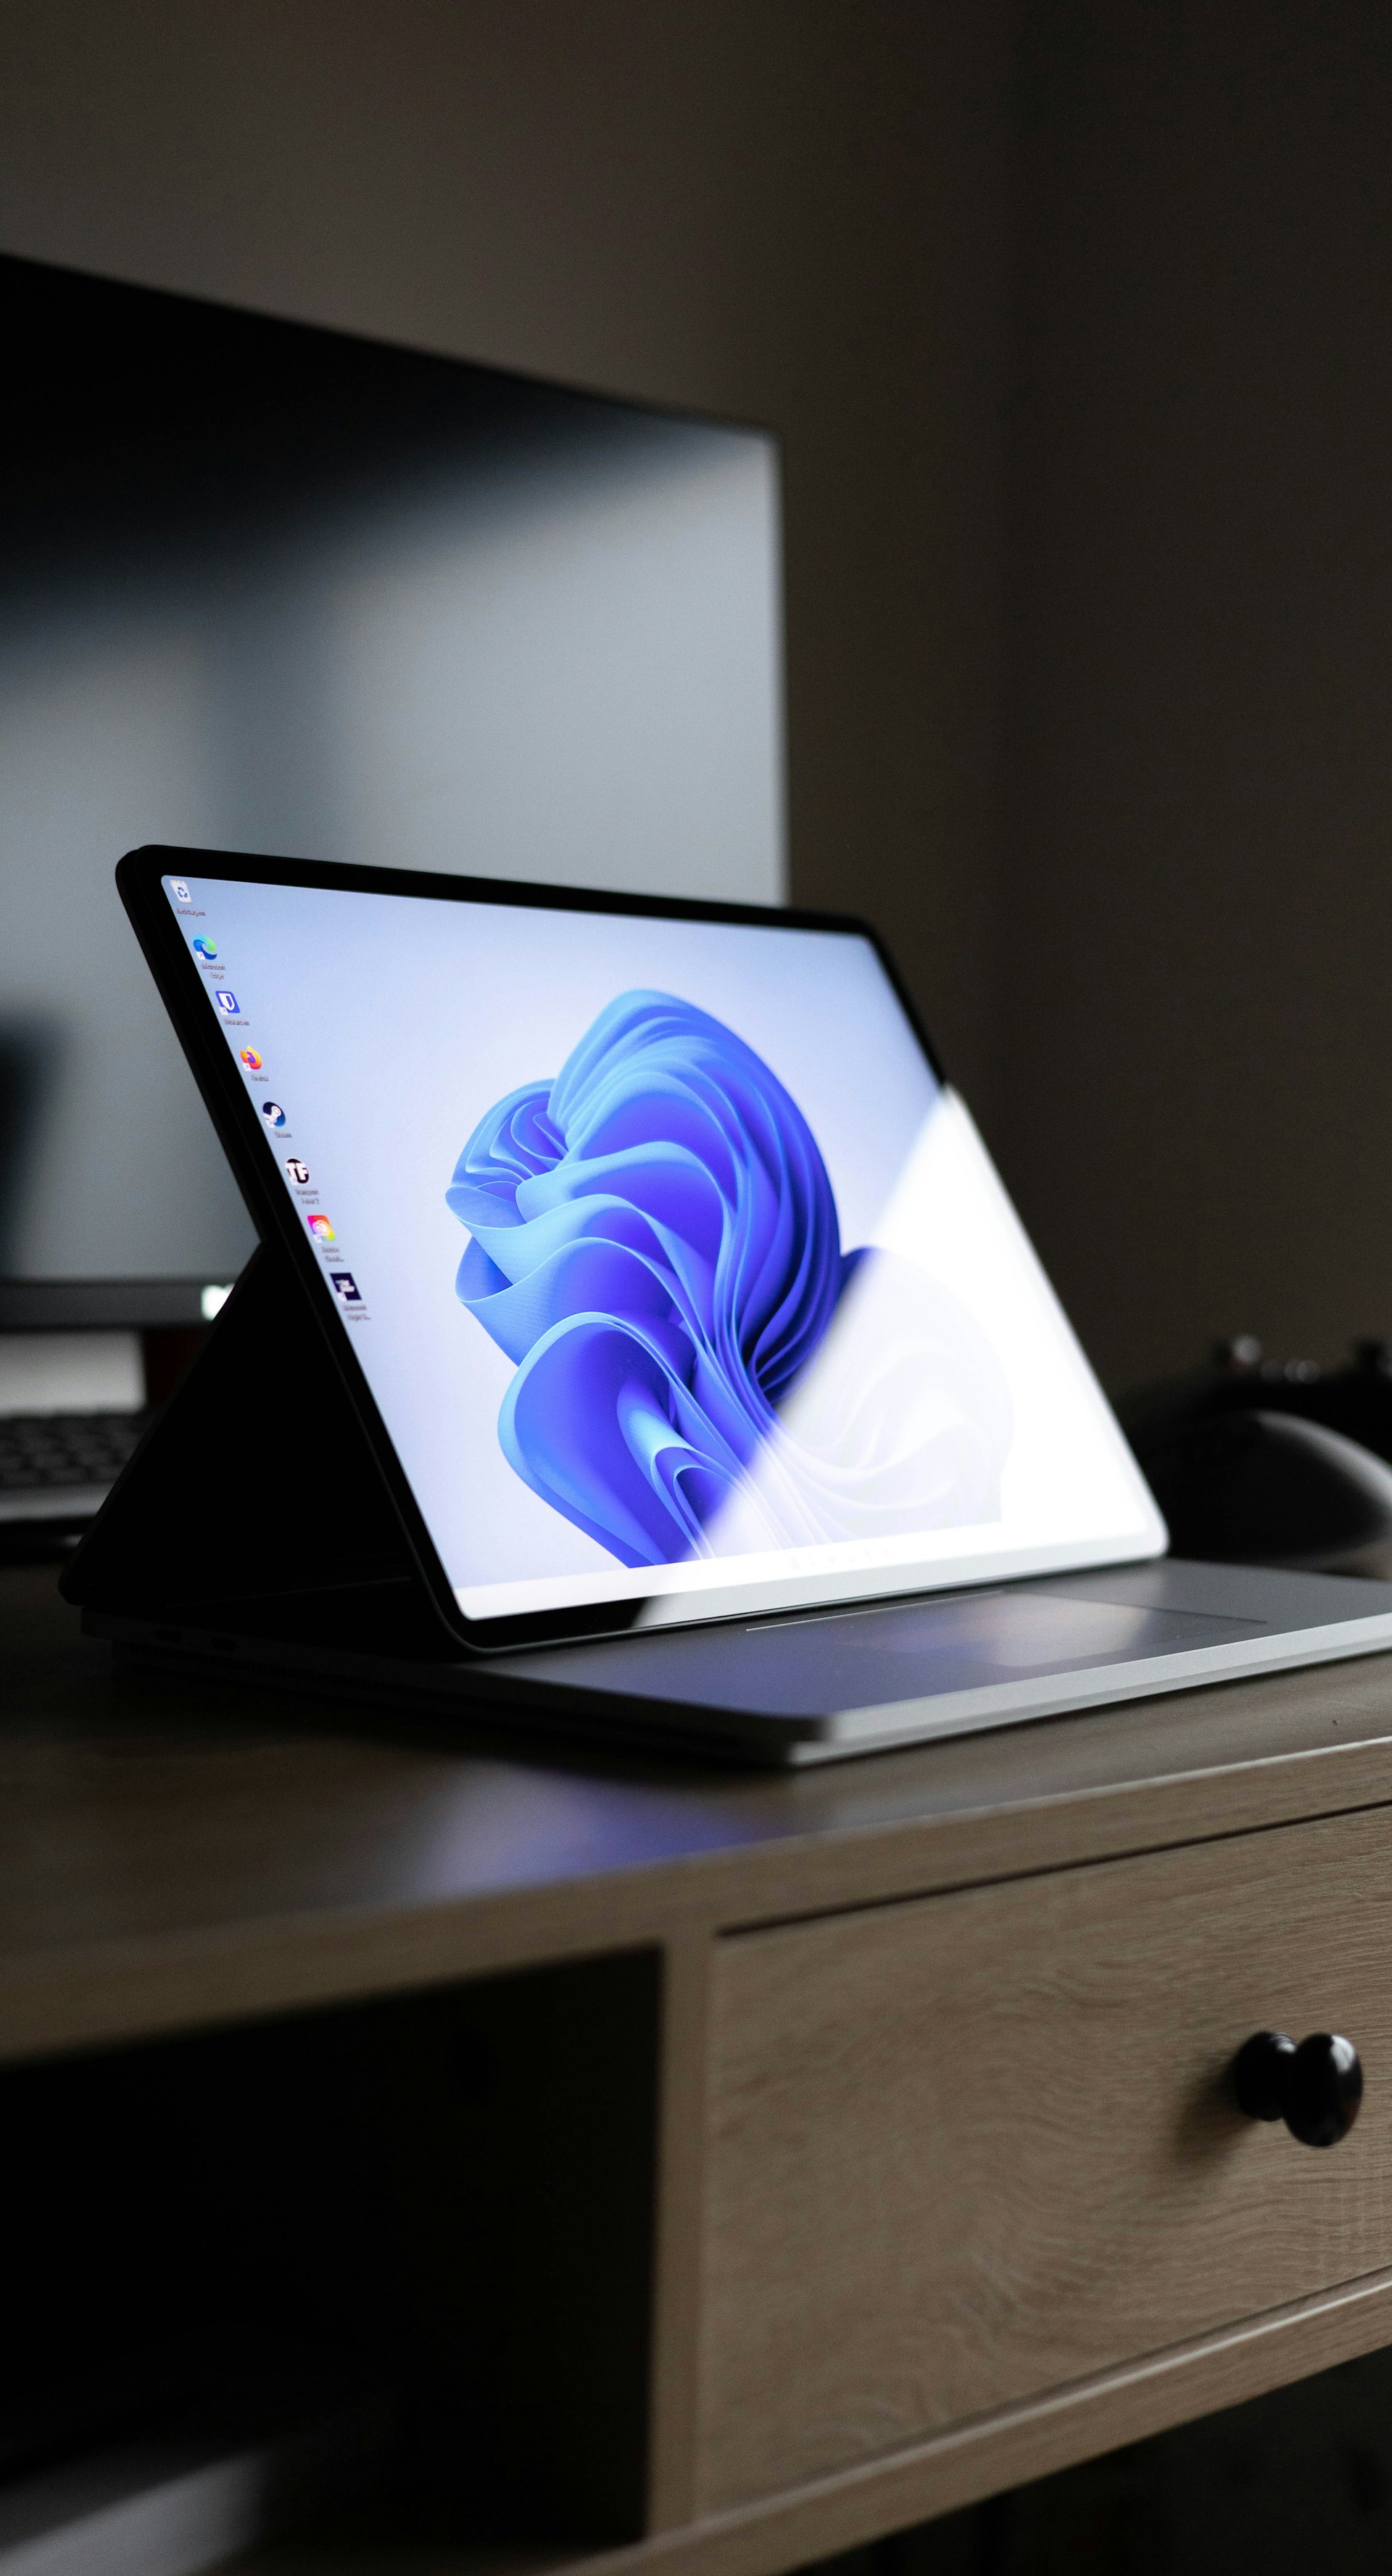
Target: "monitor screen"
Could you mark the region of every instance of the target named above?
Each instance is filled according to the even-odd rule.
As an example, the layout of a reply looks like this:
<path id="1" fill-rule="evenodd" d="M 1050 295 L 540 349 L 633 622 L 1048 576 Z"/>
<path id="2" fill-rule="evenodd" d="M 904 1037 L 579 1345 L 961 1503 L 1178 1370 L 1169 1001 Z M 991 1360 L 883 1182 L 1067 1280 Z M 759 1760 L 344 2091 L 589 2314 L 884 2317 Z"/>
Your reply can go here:
<path id="1" fill-rule="evenodd" d="M 9 380 L 0 533 L 0 1321 L 171 1321 L 198 1312 L 198 1285 L 234 1277 L 253 1241 L 241 1201 L 116 899 L 112 874 L 123 849 L 151 840 L 708 897 L 777 902 L 783 891 L 777 466 L 768 436 L 14 259 L 0 259 L 0 318 Z M 82 1295 L 101 1282 L 136 1284 L 122 1306 Z"/>
<path id="2" fill-rule="evenodd" d="M 1138 1557 L 1165 1544 L 1153 1503 L 958 1097 L 938 1079 L 872 940 L 856 929 L 603 911 L 189 874 L 161 878 L 218 1043 L 228 1049 L 275 1186 L 369 1383 L 461 1611 L 480 1620 L 661 1599 L 669 1616 L 728 1610 L 743 1585 L 816 1600 Z"/>

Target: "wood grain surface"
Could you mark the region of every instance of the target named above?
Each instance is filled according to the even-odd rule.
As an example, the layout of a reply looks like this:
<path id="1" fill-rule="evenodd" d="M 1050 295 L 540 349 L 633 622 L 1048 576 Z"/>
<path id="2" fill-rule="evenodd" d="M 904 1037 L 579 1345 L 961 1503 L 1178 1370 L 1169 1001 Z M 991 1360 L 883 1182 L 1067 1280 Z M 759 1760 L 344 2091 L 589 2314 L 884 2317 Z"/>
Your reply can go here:
<path id="1" fill-rule="evenodd" d="M 486 2549 L 354 2521 L 255 2555 L 257 2576 L 523 2576 L 544 2566 L 614 2576 L 771 2576 L 1392 2339 L 1382 2097 L 1392 2040 L 1379 1985 L 1392 1785 L 1392 1662 L 1383 1657 L 916 1748 L 797 1776 L 763 1775 L 435 1724 L 340 1702 L 118 1685 L 43 1569 L 0 1573 L 0 2058 L 19 2059 L 449 1984 L 512 1968 L 643 1947 L 664 1952 L 648 2538 L 619 2548 Z M 1260 2020 L 1344 2021 L 1370 2065 L 1363 2123 L 1331 2158 L 1232 2124 L 1215 2087 L 1226 2053 Z M 924 2125 L 948 2107 L 956 2143 L 924 2190 Z M 704 2116 L 710 2048 L 720 2067 L 714 2123 Z M 708 2439 L 698 2493 L 697 2395 Z M 929 2336 L 922 2303 L 949 2292 Z"/>
<path id="2" fill-rule="evenodd" d="M 1384 2267 L 1392 2252 L 1392 1812 L 1377 1811 L 734 1938 L 721 1943 L 715 1971 L 701 2390 L 700 2506 L 711 2512 L 910 2445 L 938 2430 Z M 1226 2074 L 1236 2047 L 1261 2027 L 1344 2031 L 1364 2053 L 1368 2092 L 1358 2126 L 1337 2150 L 1316 2153 L 1236 2112 Z"/>
<path id="3" fill-rule="evenodd" d="M 1198 2341 L 952 2428 L 909 2449 L 771 2494 L 616 2550 L 523 2550 L 459 2542 L 414 2540 L 402 2532 L 337 2521 L 238 2559 L 235 2576 L 778 2576 L 1098 2454 L 1356 2357 L 1392 2340 L 1392 2272 L 1383 2272 Z"/>
<path id="4" fill-rule="evenodd" d="M 658 2112 L 658 2176 L 648 2454 L 648 2529 L 661 2530 L 689 2523 L 695 2508 L 701 2269 L 706 2177 L 706 2110 L 709 2056 L 709 2012 L 714 1946 L 708 1934 L 688 1934 L 666 1943 L 662 1956 L 662 2026 Z"/>
<path id="5" fill-rule="evenodd" d="M 83 1639 L 47 1568 L 0 1572 L 0 2059 L 187 2028 L 477 1975 L 498 1968 L 1019 1874 L 1392 1799 L 1392 1659 L 1384 1656 L 853 1760 L 814 1774 L 766 1775 L 432 1724 L 335 1701 L 113 1683 L 107 1648 Z"/>

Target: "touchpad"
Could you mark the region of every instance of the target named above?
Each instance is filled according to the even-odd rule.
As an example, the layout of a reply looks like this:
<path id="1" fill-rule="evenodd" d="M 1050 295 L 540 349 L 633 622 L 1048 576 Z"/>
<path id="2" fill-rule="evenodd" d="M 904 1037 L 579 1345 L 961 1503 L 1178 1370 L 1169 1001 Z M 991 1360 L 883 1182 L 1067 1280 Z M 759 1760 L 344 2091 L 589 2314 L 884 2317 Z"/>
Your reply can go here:
<path id="1" fill-rule="evenodd" d="M 946 1598 L 931 1598 L 760 1624 L 744 1633 L 757 1652 L 756 1704 L 770 1707 L 840 1709 L 985 1688 L 1022 1677 L 1117 1665 L 1240 1641 L 1267 1633 L 1267 1623 L 1183 1609 L 1158 1608 L 1010 1587 Z M 743 1677 L 747 1688 L 756 1671 L 746 1664 Z"/>
<path id="2" fill-rule="evenodd" d="M 1226 1615 L 1155 1608 L 1015 1591 L 898 1607 L 874 1615 L 873 1644 L 881 1650 L 914 1656 L 975 1649 L 991 1664 L 1009 1669 L 1037 1669 L 1095 1659 L 1120 1660 L 1199 1648 L 1261 1634 L 1264 1625 Z"/>

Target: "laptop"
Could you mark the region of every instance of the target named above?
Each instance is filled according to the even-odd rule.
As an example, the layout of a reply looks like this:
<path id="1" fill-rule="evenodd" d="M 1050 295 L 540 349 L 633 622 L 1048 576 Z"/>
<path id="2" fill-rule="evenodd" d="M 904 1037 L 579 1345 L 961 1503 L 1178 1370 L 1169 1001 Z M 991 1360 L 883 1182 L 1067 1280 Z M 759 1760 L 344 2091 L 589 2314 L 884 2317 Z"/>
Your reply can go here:
<path id="1" fill-rule="evenodd" d="M 792 1765 L 1381 1649 L 1392 1643 L 1392 1585 L 1170 1560 L 1163 1520 L 972 1124 L 873 931 L 847 918 L 149 847 L 122 861 L 117 885 L 255 1221 L 261 1244 L 177 1396 L 148 1430 L 62 1583 L 125 1664 L 345 1693 L 499 1722 L 599 1730 L 658 1745 Z"/>

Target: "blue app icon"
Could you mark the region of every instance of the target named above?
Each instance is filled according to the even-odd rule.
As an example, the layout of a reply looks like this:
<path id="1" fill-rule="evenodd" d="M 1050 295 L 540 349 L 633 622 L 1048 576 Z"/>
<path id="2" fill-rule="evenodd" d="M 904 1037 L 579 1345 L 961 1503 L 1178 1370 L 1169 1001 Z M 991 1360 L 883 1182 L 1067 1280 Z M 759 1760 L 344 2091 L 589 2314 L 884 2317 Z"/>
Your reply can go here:
<path id="1" fill-rule="evenodd" d="M 239 1015 L 240 1006 L 236 996 L 231 990 L 220 989 L 215 991 L 213 998 L 219 1010 L 229 1017 Z"/>
<path id="2" fill-rule="evenodd" d="M 192 941 L 193 952 L 206 961 L 211 961 L 216 957 L 217 951 L 216 943 L 210 936 L 198 935 Z"/>
<path id="3" fill-rule="evenodd" d="M 286 1114 L 282 1106 L 273 1100 L 268 1099 L 261 1103 L 261 1112 L 270 1127 L 277 1130 L 283 1129 L 287 1123 Z"/>

